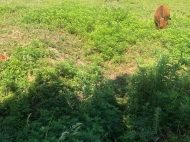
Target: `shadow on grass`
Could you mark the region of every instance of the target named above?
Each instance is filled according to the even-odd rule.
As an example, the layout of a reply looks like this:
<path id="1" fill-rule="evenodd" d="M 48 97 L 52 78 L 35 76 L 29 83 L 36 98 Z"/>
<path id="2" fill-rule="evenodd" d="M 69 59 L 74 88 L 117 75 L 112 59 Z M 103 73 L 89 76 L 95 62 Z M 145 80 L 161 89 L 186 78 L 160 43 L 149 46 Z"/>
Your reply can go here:
<path id="1" fill-rule="evenodd" d="M 17 83 L 9 83 L 9 88 L 12 92 L 12 96 L 8 96 L 0 105 L 0 141 L 39 142 L 53 142 L 57 141 L 72 142 L 82 141 L 85 142 L 91 142 L 132 141 L 139 142 L 160 141 L 183 141 L 185 142 L 190 140 L 189 133 L 190 108 L 189 89 L 189 79 L 186 74 L 179 75 L 179 71 L 183 69 L 177 64 L 169 63 L 167 59 L 162 59 L 155 68 L 147 69 L 141 69 L 138 74 L 133 76 L 130 80 L 128 75 L 119 76 L 114 80 L 107 80 L 97 73 L 94 68 L 85 72 L 78 72 L 74 67 L 62 64 L 53 71 L 48 71 L 44 70 L 38 73 L 33 83 L 26 89 L 20 91 Z"/>
<path id="2" fill-rule="evenodd" d="M 77 87 L 72 84 L 68 84 L 69 80 L 73 80 L 76 74 L 64 78 L 54 73 L 46 73 L 46 77 L 42 74 L 38 74 L 34 82 L 27 90 L 23 91 L 14 90 L 9 98 L 3 101 L 0 106 L 0 141 L 30 141 L 48 141 L 52 142 L 59 141 L 66 141 L 70 142 L 81 141 L 87 142 L 112 141 L 117 141 L 123 130 L 122 114 L 120 106 L 115 97 L 124 97 L 127 90 L 126 87 L 127 83 L 126 81 L 127 75 L 121 76 L 113 80 L 106 80 L 99 76 L 97 80 L 92 83 L 81 84 Z M 15 82 L 15 86 L 17 86 Z"/>

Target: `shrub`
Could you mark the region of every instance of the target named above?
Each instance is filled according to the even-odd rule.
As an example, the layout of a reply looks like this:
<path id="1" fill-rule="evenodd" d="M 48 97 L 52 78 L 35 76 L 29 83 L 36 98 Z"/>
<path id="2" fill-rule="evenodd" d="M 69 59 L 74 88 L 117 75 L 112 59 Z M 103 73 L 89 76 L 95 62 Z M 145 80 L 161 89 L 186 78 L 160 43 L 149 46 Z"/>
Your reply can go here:
<path id="1" fill-rule="evenodd" d="M 130 120 L 129 127 L 131 132 L 127 133 L 126 138 L 137 141 L 150 141 L 160 139 L 171 141 L 175 137 L 176 140 L 182 141 L 189 138 L 188 129 L 190 126 L 187 120 L 190 119 L 189 111 L 190 111 L 189 91 L 189 87 L 190 81 L 188 76 L 189 70 L 184 72 L 182 67 L 180 63 L 170 62 L 168 58 L 164 56 L 158 62 L 155 67 L 149 69 L 145 68 L 139 66 L 139 70 L 138 74 L 132 77 L 131 83 L 129 105 L 128 104 L 129 116 Z"/>

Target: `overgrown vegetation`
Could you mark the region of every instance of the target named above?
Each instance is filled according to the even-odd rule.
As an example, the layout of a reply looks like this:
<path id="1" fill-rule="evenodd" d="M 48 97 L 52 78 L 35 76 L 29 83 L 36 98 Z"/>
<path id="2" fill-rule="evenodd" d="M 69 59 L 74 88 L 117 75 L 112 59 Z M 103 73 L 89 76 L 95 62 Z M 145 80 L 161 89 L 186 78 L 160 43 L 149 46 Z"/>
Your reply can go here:
<path id="1" fill-rule="evenodd" d="M 190 126 L 188 121 L 190 118 L 189 114 L 190 108 L 189 91 L 189 70 L 183 71 L 183 66 L 184 62 L 174 63 L 169 61 L 167 57 L 162 57 L 155 66 L 149 69 L 147 68 L 139 67 L 139 72 L 132 77 L 130 88 L 128 107 L 128 121 L 132 121 L 130 125 L 130 131 L 126 135 L 126 140 L 131 141 L 131 140 L 140 141 L 153 141 L 157 140 L 166 141 L 189 141 L 189 130 Z"/>
<path id="2" fill-rule="evenodd" d="M 48 1 L 43 3 L 34 1 L 34 5 L 23 0 L 19 3 L 13 0 L 11 2 L 7 1 L 0 2 L 0 27 L 0 41 L 1 53 L 5 49 L 12 58 L 0 62 L 0 141 L 5 142 L 54 142 L 58 141 L 75 142 L 79 141 L 88 142 L 110 142 L 114 141 L 123 142 L 127 141 L 132 142 L 156 142 L 160 141 L 171 142 L 179 141 L 184 142 L 190 141 L 190 125 L 188 121 L 190 120 L 190 87 L 189 36 L 189 15 L 181 9 L 182 13 L 172 7 L 172 20 L 167 29 L 163 30 L 155 30 L 153 21 L 147 15 L 153 12 L 151 2 L 146 0 L 147 3 L 142 2 L 142 9 L 137 8 L 141 5 L 136 1 L 89 1 Z M 116 76 L 114 79 L 106 78 L 105 73 L 113 73 L 118 66 L 126 66 L 117 70 L 124 70 L 122 74 Z M 126 65 L 134 63 L 135 59 L 137 63 L 137 71 L 130 74 L 126 71 L 130 68 Z M 178 11 L 179 16 L 176 16 Z"/>

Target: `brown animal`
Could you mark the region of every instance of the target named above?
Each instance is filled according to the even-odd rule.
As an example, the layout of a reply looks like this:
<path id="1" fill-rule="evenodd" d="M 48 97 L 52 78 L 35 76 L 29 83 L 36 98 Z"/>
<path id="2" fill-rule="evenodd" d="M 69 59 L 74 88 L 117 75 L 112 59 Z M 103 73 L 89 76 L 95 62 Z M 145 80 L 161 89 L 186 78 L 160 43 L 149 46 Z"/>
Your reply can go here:
<path id="1" fill-rule="evenodd" d="M 10 56 L 7 56 L 6 52 L 5 52 L 1 55 L 0 56 L 0 61 L 5 61 L 5 60 L 10 58 Z"/>
<path id="2" fill-rule="evenodd" d="M 170 11 L 166 6 L 162 4 L 162 5 L 159 6 L 156 10 L 154 16 L 154 21 L 157 29 L 162 29 L 166 28 L 167 25 L 169 20 L 171 20 L 170 15 Z"/>

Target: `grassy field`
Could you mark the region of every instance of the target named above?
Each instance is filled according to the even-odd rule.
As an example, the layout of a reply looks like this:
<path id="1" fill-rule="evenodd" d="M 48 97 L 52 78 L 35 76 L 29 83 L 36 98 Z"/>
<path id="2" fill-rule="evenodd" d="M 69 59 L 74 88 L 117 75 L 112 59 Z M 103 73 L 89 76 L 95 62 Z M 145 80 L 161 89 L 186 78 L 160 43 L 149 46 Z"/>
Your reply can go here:
<path id="1" fill-rule="evenodd" d="M 136 65 L 135 61 L 142 60 L 149 64 L 150 64 L 162 54 L 168 54 L 177 58 L 177 59 L 181 56 L 181 52 L 183 52 L 184 56 L 188 55 L 189 41 L 188 42 L 189 32 L 188 8 L 185 7 L 182 1 L 174 5 L 169 5 L 167 1 L 163 2 L 171 8 L 171 16 L 172 18 L 167 29 L 162 31 L 155 30 L 155 26 L 153 22 L 153 15 L 156 8 L 160 3 L 158 2 L 145 1 L 140 4 L 136 1 L 116 1 L 110 0 L 106 2 L 102 1 L 76 1 L 78 2 L 70 1 L 65 3 L 58 1 L 48 1 L 44 2 L 40 1 L 29 2 L 23 1 L 11 1 L 1 2 L 5 6 L 2 6 L 1 35 L 1 51 L 6 50 L 11 51 L 17 45 L 25 46 L 36 40 L 42 39 L 51 41 L 52 46 L 56 46 L 55 50 L 65 50 L 59 52 L 62 58 L 66 52 L 68 58 L 75 58 L 77 54 L 77 58 L 80 63 L 88 60 L 97 63 L 106 65 L 110 71 L 105 73 L 108 77 L 112 77 L 115 71 L 115 76 L 127 73 L 134 73 Z M 113 68 L 111 63 L 118 63 L 113 65 Z M 64 46 L 68 48 L 59 47 L 64 45 Z M 81 54 L 76 53 L 80 50 Z M 177 5 L 179 7 L 173 7 Z M 121 69 L 124 72 L 120 72 Z M 71 49 L 69 48 L 75 46 Z"/>
<path id="2" fill-rule="evenodd" d="M 186 0 L 172 2 L 168 0 L 159 1 L 145 0 L 141 2 L 137 0 L 64 0 L 48 0 L 44 1 L 36 0 L 0 0 L 0 54 L 6 53 L 12 58 L 0 62 L 0 142 L 22 142 L 26 141 L 37 142 L 49 142 L 62 141 L 75 142 L 80 141 L 89 142 L 110 141 L 149 142 L 168 141 L 166 142 L 190 141 L 190 126 L 188 120 L 190 120 L 190 92 L 189 88 L 190 82 L 189 76 L 190 34 L 190 11 L 188 7 L 190 2 Z M 162 3 L 167 5 L 171 12 L 171 20 L 165 30 L 156 30 L 154 23 L 154 11 Z"/>

